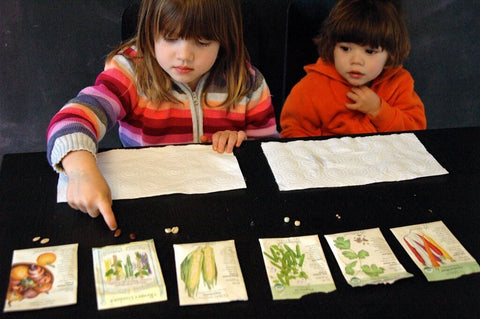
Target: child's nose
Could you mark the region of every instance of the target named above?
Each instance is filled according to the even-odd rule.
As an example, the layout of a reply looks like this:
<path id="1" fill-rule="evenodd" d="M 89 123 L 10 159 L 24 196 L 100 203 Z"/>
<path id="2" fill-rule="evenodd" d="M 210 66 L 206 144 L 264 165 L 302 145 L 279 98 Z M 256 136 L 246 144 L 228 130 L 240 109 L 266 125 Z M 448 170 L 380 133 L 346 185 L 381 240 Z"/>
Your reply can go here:
<path id="1" fill-rule="evenodd" d="M 177 47 L 176 54 L 177 59 L 181 60 L 188 61 L 193 59 L 193 55 L 192 44 L 190 40 L 180 40 Z"/>
<path id="2" fill-rule="evenodd" d="M 351 55 L 351 63 L 354 64 L 363 65 L 364 61 L 362 53 L 359 51 L 353 51 Z"/>

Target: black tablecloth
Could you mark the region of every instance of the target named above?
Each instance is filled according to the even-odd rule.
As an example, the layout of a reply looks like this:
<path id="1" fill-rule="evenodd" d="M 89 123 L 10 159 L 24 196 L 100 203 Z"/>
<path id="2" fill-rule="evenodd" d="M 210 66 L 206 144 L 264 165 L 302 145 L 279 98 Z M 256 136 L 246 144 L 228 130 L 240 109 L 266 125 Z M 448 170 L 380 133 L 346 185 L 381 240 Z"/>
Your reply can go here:
<path id="1" fill-rule="evenodd" d="M 59 317 L 88 318 L 177 317 L 299 317 L 365 318 L 370 317 L 474 318 L 480 316 L 480 274 L 467 275 L 457 279 L 438 282 L 428 282 L 391 233 L 389 228 L 442 220 L 475 259 L 480 260 L 478 233 L 480 226 L 480 150 L 478 146 L 480 138 L 480 127 L 420 131 L 415 133 L 427 149 L 450 174 L 407 181 L 359 186 L 280 192 L 258 141 L 247 141 L 235 152 L 247 184 L 247 189 L 196 195 L 176 194 L 139 199 L 114 201 L 113 208 L 124 235 L 116 239 L 101 218 L 93 219 L 73 210 L 66 203 L 56 204 L 57 176 L 46 162 L 45 153 L 8 154 L 4 156 L 0 176 L 0 294 L 5 301 L 13 250 L 39 246 L 31 240 L 34 236 L 50 237 L 50 245 L 78 243 L 78 300 L 76 305 L 33 311 L 1 314 L 6 318 Z M 166 283 L 168 301 L 164 302 L 98 311 L 94 286 L 91 248 L 131 241 L 126 234 L 134 232 L 138 240 L 153 238 Z M 248 294 L 248 301 L 196 306 L 179 306 L 173 248 L 173 244 L 225 240 L 234 239 Z M 311 294 L 298 300 L 272 301 L 258 238 L 299 236 L 318 234 L 337 288 L 335 292 Z M 353 288 L 347 284 L 323 236 L 324 234 L 379 227 L 400 262 L 415 277 L 401 280 L 391 285 L 368 286 Z M 283 222 L 284 216 L 300 220 L 302 224 L 299 228 Z M 177 235 L 165 234 L 164 228 L 179 225 L 180 231 Z"/>

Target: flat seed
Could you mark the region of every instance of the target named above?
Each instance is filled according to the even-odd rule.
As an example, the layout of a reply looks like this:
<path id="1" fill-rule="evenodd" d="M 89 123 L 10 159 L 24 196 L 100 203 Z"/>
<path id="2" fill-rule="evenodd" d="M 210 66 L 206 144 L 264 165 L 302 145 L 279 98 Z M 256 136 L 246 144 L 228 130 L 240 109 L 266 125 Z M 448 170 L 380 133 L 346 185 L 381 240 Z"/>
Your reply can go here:
<path id="1" fill-rule="evenodd" d="M 296 227 L 297 225 L 297 227 L 301 225 L 301 222 L 298 220 L 297 219 L 294 223 Z"/>
<path id="2" fill-rule="evenodd" d="M 135 240 L 136 239 L 136 235 L 134 233 L 130 233 L 129 236 L 129 237 L 131 240 Z"/>
<path id="3" fill-rule="evenodd" d="M 48 238 L 44 238 L 40 240 L 41 245 L 42 244 L 45 244 L 49 242 L 51 240 Z"/>
<path id="4" fill-rule="evenodd" d="M 114 233 L 114 237 L 119 237 L 120 236 L 122 231 L 121 230 L 119 227 Z"/>
<path id="5" fill-rule="evenodd" d="M 290 219 L 288 216 L 286 217 L 284 217 L 284 221 L 285 223 L 289 223 Z"/>
<path id="6" fill-rule="evenodd" d="M 32 242 L 36 242 L 40 240 L 42 238 L 39 236 L 37 236 L 33 238 L 32 241 Z"/>
<path id="7" fill-rule="evenodd" d="M 167 234 L 172 232 L 172 229 L 170 228 L 165 228 L 165 233 L 167 233 Z"/>
<path id="8" fill-rule="evenodd" d="M 179 231 L 179 227 L 175 226 L 171 228 L 171 230 L 173 234 L 177 234 Z"/>

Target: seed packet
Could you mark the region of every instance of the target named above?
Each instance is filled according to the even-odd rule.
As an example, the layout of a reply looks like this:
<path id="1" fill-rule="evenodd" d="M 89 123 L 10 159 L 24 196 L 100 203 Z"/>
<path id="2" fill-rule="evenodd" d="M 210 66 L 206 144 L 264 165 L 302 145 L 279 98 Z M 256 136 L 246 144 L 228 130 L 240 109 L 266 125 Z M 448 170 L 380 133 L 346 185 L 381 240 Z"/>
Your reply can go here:
<path id="1" fill-rule="evenodd" d="M 77 277 L 77 254 L 78 244 L 70 244 L 68 245 L 53 246 L 16 250 L 13 253 L 12 264 L 8 289 L 5 303 L 4 312 L 19 311 L 48 308 L 76 304 L 77 300 L 77 288 L 78 284 Z"/>
<path id="2" fill-rule="evenodd" d="M 361 230 L 349 232 L 325 235 L 327 241 L 347 282 L 353 287 L 362 286 L 370 284 L 390 284 L 400 279 L 414 276 L 407 272 L 399 262 L 383 236 L 379 228 L 372 229 Z"/>
<path id="3" fill-rule="evenodd" d="M 94 272 L 97 301 L 98 310 L 114 308 L 149 303 L 158 302 L 167 300 L 167 295 L 162 271 L 157 256 L 154 243 L 152 239 L 143 241 L 136 241 L 125 244 L 107 246 L 99 248 L 92 248 Z"/>
<path id="4" fill-rule="evenodd" d="M 327 263 L 319 240 L 318 235 L 283 238 L 269 238 L 259 239 L 268 278 L 270 285 L 273 300 L 292 299 L 298 299 L 307 294 L 319 292 L 330 292 L 335 290 L 336 288 Z"/>
<path id="5" fill-rule="evenodd" d="M 415 263 L 422 271 L 428 281 L 437 281 L 457 278 L 464 275 L 480 272 L 480 266 L 461 244 L 445 225 L 441 220 L 434 222 L 394 228 L 390 229 L 397 239 Z"/>
<path id="6" fill-rule="evenodd" d="M 222 241 L 184 244 L 174 244 L 174 248 L 176 267 L 179 298 L 180 305 L 192 305 L 218 303 L 234 301 L 244 301 L 248 299 L 241 269 L 238 260 L 235 245 L 233 240 Z"/>

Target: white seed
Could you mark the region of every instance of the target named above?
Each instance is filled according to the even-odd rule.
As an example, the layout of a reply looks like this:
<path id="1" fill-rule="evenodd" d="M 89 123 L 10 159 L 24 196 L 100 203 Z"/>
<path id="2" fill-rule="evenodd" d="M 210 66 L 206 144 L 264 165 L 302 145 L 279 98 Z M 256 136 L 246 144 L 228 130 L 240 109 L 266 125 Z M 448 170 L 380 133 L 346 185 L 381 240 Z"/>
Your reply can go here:
<path id="1" fill-rule="evenodd" d="M 49 242 L 51 240 L 48 238 L 45 238 L 41 239 L 40 243 L 43 244 L 45 244 Z"/>
<path id="2" fill-rule="evenodd" d="M 39 236 L 37 236 L 33 238 L 32 241 L 32 242 L 36 242 L 40 240 L 42 238 Z"/>
<path id="3" fill-rule="evenodd" d="M 171 228 L 171 230 L 173 234 L 177 234 L 179 231 L 179 227 L 175 226 Z"/>
<path id="4" fill-rule="evenodd" d="M 165 228 L 165 233 L 167 233 L 167 234 L 172 232 L 172 229 L 170 228 Z"/>
<path id="5" fill-rule="evenodd" d="M 284 216 L 284 221 L 285 223 L 289 223 L 290 219 L 287 215 L 285 218 Z"/>
<path id="6" fill-rule="evenodd" d="M 299 220 L 295 220 L 294 224 L 296 225 L 294 226 L 298 226 L 297 227 L 301 225 L 301 222 Z"/>

